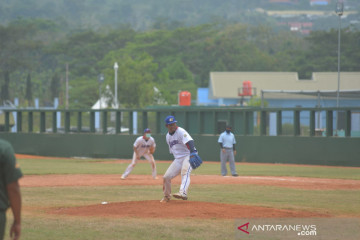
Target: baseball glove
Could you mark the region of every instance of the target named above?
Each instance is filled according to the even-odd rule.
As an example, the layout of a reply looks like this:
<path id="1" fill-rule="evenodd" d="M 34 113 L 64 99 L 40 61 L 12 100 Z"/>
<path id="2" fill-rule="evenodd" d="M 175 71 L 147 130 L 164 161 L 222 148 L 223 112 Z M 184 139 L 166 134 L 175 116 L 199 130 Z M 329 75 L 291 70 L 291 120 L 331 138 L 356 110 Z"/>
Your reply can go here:
<path id="1" fill-rule="evenodd" d="M 195 169 L 199 167 L 202 163 L 202 161 L 200 157 L 197 153 L 194 152 L 190 154 L 190 159 L 189 161 L 192 168 Z"/>

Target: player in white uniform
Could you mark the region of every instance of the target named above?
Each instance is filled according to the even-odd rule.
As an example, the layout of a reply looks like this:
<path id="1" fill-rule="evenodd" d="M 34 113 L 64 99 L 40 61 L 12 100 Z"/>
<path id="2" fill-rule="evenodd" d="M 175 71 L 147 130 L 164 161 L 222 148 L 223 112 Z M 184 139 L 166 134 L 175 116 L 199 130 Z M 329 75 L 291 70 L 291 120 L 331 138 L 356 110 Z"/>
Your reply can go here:
<path id="1" fill-rule="evenodd" d="M 190 175 L 192 168 L 189 163 L 190 153 L 197 152 L 192 138 L 186 130 L 176 125 L 177 121 L 175 120 L 174 116 L 169 116 L 165 118 L 166 127 L 168 128 L 168 132 L 166 136 L 166 140 L 169 146 L 170 153 L 174 155 L 174 160 L 167 170 L 163 178 L 163 186 L 164 198 L 159 202 L 166 202 L 170 201 L 171 197 L 171 180 L 175 177 L 181 173 L 181 184 L 180 188 L 179 193 L 173 194 L 172 196 L 179 199 L 187 200 L 187 193 L 190 183 Z"/>
<path id="2" fill-rule="evenodd" d="M 130 173 L 133 169 L 137 162 L 140 158 L 142 156 L 150 162 L 152 169 L 152 178 L 157 179 L 156 165 L 155 162 L 153 155 L 154 151 L 155 151 L 156 145 L 155 141 L 153 137 L 151 137 L 151 131 L 149 128 L 145 128 L 143 136 L 138 137 L 135 141 L 133 147 L 134 151 L 132 161 L 125 171 L 123 175 L 122 173 L 121 179 L 125 179 Z"/>

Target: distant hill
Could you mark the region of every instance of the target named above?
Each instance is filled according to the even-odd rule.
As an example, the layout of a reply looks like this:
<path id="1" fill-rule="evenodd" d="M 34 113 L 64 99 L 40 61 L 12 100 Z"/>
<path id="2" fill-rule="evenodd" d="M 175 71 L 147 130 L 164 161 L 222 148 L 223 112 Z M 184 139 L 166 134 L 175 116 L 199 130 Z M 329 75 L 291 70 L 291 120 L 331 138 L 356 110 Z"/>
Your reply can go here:
<path id="1" fill-rule="evenodd" d="M 330 4 L 323 6 L 311 6 L 310 0 L 294 0 L 284 1 L 262 0 L 163 0 L 85 0 L 81 1 L 67 0 L 0 0 L 0 24 L 6 24 L 15 19 L 20 18 L 38 18 L 55 20 L 64 24 L 72 28 L 90 28 L 94 29 L 105 26 L 113 27 L 120 25 L 128 25 L 137 30 L 144 30 L 154 28 L 161 28 L 172 29 L 181 26 L 197 25 L 210 22 L 221 21 L 239 22 L 256 25 L 266 22 L 271 24 L 280 20 L 255 10 L 260 8 L 266 11 L 301 10 L 333 11 L 335 5 L 335 1 L 330 1 Z M 346 0 L 347 7 L 351 10 L 358 10 L 360 2 L 356 0 Z M 356 18 L 349 19 L 355 22 L 360 19 L 359 14 Z M 321 27 L 327 28 L 326 24 L 321 23 Z M 333 26 L 332 22 L 329 26 Z"/>

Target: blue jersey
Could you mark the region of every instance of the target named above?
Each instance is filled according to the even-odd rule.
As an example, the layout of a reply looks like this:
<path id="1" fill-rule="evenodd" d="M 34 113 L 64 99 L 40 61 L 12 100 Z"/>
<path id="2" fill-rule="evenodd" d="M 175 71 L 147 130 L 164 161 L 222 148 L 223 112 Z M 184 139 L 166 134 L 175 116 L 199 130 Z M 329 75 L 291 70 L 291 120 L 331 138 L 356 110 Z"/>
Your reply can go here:
<path id="1" fill-rule="evenodd" d="M 221 143 L 224 148 L 233 148 L 233 145 L 236 144 L 236 141 L 233 133 L 227 133 L 225 130 L 219 137 L 218 142 Z"/>

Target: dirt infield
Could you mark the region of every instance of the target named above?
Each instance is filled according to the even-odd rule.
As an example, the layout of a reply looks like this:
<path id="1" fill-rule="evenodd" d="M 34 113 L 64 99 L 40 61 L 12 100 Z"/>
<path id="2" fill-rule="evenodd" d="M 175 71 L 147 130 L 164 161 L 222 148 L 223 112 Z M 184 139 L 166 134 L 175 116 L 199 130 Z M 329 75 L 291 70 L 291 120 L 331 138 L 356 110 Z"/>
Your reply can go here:
<path id="1" fill-rule="evenodd" d="M 102 204 L 78 207 L 55 209 L 48 212 L 52 214 L 59 214 L 77 216 L 90 216 L 113 217 L 157 218 L 193 218 L 210 219 L 217 218 L 222 219 L 251 218 L 261 217 L 264 218 L 272 218 L 289 217 L 293 218 L 318 217 L 329 217 L 329 215 L 316 213 L 313 212 L 284 210 L 253 206 L 247 206 L 232 204 L 189 201 L 173 200 L 167 203 L 160 203 L 159 200 L 150 200 L 148 201 L 136 201 Z"/>
<path id="2" fill-rule="evenodd" d="M 113 202 L 109 203 L 67 208 L 49 209 L 45 210 L 50 214 L 55 214 L 75 216 L 94 216 L 114 218 L 123 217 L 146 218 L 185 218 L 218 219 L 255 218 L 257 217 L 266 218 L 292 218 L 321 217 L 329 217 L 330 215 L 323 213 L 304 211 L 297 211 L 256 206 L 246 206 L 238 204 L 228 204 L 220 203 L 174 200 L 174 199 L 167 203 L 160 203 L 159 200 L 136 201 L 124 202 Z M 191 176 L 191 185 L 214 184 L 233 185 L 248 184 L 268 186 L 273 186 L 296 189 L 321 190 L 347 190 L 360 189 L 360 180 L 327 179 L 319 178 L 284 177 L 262 176 L 252 176 L 224 177 L 216 175 L 195 175 Z M 55 187 L 78 186 L 117 186 L 142 185 L 146 186 L 153 185 L 162 185 L 162 175 L 155 181 L 150 175 L 131 175 L 125 180 L 121 180 L 121 175 L 105 175 L 76 174 L 72 175 L 27 175 L 20 179 L 20 183 L 21 187 Z M 171 181 L 175 184 L 180 184 L 181 180 L 179 176 Z M 33 158 L 35 156 L 17 155 L 18 158 Z M 119 162 L 130 162 L 127 160 L 114 160 L 110 163 Z M 35 157 L 37 158 L 48 158 L 50 157 Z"/>
<path id="3" fill-rule="evenodd" d="M 282 177 L 262 176 L 251 176 L 229 177 L 224 177 L 216 175 L 192 175 L 191 180 L 191 184 L 249 184 L 284 187 L 298 189 L 321 190 L 352 189 L 360 189 L 360 180 L 327 179 L 319 178 Z M 105 186 L 128 185 L 162 185 L 162 178 L 160 175 L 158 180 L 154 180 L 150 175 L 131 175 L 125 180 L 121 180 L 121 175 L 98 175 L 77 174 L 73 175 L 28 175 L 21 179 L 20 183 L 22 187 L 40 187 L 63 186 Z M 172 180 L 173 183 L 180 184 L 180 177 L 178 176 Z"/>
<path id="4" fill-rule="evenodd" d="M 148 201 L 142 201 L 120 202 L 68 208 L 54 209 L 49 210 L 47 213 L 77 216 L 95 216 L 115 218 L 120 217 L 151 218 L 174 218 L 231 219 L 247 217 L 277 218 L 286 217 L 330 217 L 326 214 L 303 211 L 295 211 L 244 205 L 203 202 L 172 200 L 168 203 L 160 203 L 159 200 L 150 200 Z M 197 175 L 192 176 L 192 184 L 250 184 L 286 187 L 290 188 L 322 190 L 327 189 L 360 189 L 360 181 L 351 180 L 282 177 L 258 177 L 250 176 L 230 177 Z M 162 178 L 154 180 L 149 175 L 131 175 L 125 180 L 121 180 L 119 175 L 44 175 L 40 176 L 26 176 L 20 180 L 21 187 L 40 187 L 63 186 L 104 186 L 127 185 L 162 185 Z M 180 177 L 173 178 L 173 183 L 180 184 Z"/>

